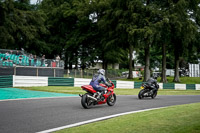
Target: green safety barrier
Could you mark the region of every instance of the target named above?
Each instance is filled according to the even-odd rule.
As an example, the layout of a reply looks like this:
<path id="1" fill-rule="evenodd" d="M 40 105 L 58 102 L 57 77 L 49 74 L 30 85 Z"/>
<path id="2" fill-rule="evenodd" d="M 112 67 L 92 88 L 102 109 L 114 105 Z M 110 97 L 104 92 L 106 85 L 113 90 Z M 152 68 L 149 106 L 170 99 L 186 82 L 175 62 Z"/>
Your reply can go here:
<path id="1" fill-rule="evenodd" d="M 175 89 L 175 84 L 171 83 L 163 83 L 163 89 Z"/>
<path id="2" fill-rule="evenodd" d="M 134 88 L 140 88 L 143 82 L 134 82 Z"/>
<path id="3" fill-rule="evenodd" d="M 196 85 L 194 84 L 186 84 L 186 89 L 192 90 L 196 90 Z"/>
<path id="4" fill-rule="evenodd" d="M 73 88 L 74 84 L 74 78 L 70 78 L 56 77 L 48 77 L 48 86 L 72 86 Z M 9 75 L 10 76 L 0 76 L 0 88 L 13 87 L 13 76 Z M 175 89 L 175 84 L 173 83 L 163 83 L 163 89 Z M 196 90 L 196 84 L 186 84 L 186 89 L 189 90 Z M 134 88 L 140 88 L 140 86 L 145 82 L 134 82 Z M 115 88 L 117 87 L 117 81 L 115 80 L 111 80 L 114 84 Z"/>
<path id="5" fill-rule="evenodd" d="M 48 80 L 48 86 L 74 86 L 74 78 L 69 78 L 55 77 L 49 77 Z"/>
<path id="6" fill-rule="evenodd" d="M 0 76 L 0 88 L 13 87 L 13 76 Z"/>
<path id="7" fill-rule="evenodd" d="M 114 86 L 115 89 L 116 87 L 116 80 L 110 80 L 113 82 Z"/>

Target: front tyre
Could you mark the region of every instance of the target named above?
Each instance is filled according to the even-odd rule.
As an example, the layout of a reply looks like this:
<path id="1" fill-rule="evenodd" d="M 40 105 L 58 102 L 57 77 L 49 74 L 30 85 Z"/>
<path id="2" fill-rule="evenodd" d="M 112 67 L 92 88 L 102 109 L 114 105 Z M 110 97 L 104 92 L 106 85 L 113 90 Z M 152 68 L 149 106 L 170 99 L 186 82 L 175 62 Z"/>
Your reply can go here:
<path id="1" fill-rule="evenodd" d="M 139 100 L 140 99 L 143 99 L 144 97 L 145 90 L 144 89 L 140 91 L 138 95 Z"/>
<path id="2" fill-rule="evenodd" d="M 153 94 L 151 97 L 153 100 L 157 95 L 157 91 L 154 93 Z"/>
<path id="3" fill-rule="evenodd" d="M 86 95 L 90 95 L 88 93 L 86 94 L 84 94 L 81 99 L 81 103 L 84 108 L 86 109 L 90 109 L 91 108 L 93 104 L 93 100 L 87 97 L 89 96 Z"/>
<path id="4" fill-rule="evenodd" d="M 112 96 L 111 94 L 107 99 L 107 103 L 109 106 L 113 106 L 114 105 L 116 101 L 116 96 L 114 92 Z"/>

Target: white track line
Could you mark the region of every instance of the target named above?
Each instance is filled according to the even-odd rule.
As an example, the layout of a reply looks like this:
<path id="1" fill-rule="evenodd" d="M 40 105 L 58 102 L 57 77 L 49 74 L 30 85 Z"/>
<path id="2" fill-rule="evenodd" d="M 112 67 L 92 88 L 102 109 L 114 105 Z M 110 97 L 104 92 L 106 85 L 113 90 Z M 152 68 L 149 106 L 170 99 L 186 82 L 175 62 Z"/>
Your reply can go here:
<path id="1" fill-rule="evenodd" d="M 51 129 L 38 132 L 36 133 L 48 133 L 53 132 L 64 129 L 73 127 L 82 125 L 90 123 L 99 121 L 109 119 L 111 118 L 120 116 L 130 114 L 141 112 L 153 110 L 164 108 L 168 108 L 166 107 L 161 107 L 157 108 L 154 108 L 141 110 L 128 112 L 117 114 L 112 115 L 98 118 L 90 120 L 85 121 L 72 124 L 56 128 Z"/>

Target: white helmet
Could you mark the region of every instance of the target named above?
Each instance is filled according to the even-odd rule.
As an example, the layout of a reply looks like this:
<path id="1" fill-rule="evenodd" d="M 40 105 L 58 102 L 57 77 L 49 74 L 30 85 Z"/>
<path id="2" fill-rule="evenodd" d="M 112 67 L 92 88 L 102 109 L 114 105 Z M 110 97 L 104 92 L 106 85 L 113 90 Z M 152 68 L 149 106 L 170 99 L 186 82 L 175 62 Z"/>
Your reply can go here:
<path id="1" fill-rule="evenodd" d="M 105 75 L 105 70 L 103 69 L 99 69 L 97 72 L 100 74 Z"/>

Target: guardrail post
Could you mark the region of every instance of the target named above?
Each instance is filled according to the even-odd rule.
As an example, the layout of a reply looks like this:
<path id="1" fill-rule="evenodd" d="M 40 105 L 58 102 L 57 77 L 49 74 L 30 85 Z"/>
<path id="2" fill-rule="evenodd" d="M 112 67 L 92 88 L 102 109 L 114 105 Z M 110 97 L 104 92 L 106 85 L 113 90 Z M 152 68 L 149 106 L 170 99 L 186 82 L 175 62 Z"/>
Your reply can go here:
<path id="1" fill-rule="evenodd" d="M 81 78 L 83 78 L 83 72 L 81 68 L 80 72 L 81 70 Z"/>
<path id="2" fill-rule="evenodd" d="M 16 65 L 14 68 L 14 75 L 16 75 Z"/>
<path id="3" fill-rule="evenodd" d="M 76 79 L 76 68 L 75 71 L 75 76 L 74 76 Z"/>
<path id="4" fill-rule="evenodd" d="M 36 76 L 38 76 L 38 67 L 36 70 Z"/>

